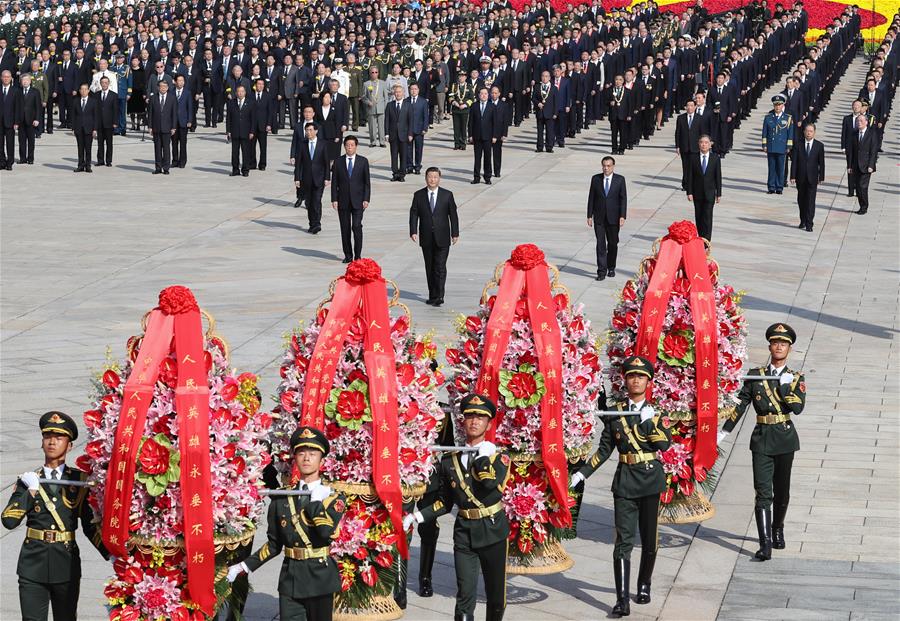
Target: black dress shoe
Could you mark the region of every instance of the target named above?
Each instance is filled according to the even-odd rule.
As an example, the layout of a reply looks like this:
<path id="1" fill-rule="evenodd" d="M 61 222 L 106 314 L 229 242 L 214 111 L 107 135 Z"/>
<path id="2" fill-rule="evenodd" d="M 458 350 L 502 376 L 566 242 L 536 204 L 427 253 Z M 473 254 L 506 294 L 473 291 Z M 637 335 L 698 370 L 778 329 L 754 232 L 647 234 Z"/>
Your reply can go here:
<path id="1" fill-rule="evenodd" d="M 420 579 L 418 594 L 419 592 L 419 596 L 425 598 L 432 597 L 434 593 L 433 591 L 432 582 L 430 578 L 424 578 L 424 577 Z"/>
<path id="2" fill-rule="evenodd" d="M 164 175 L 169 175 L 170 173 L 169 169 L 164 169 L 163 172 Z"/>
<path id="3" fill-rule="evenodd" d="M 350 263 L 352 259 L 348 257 L 344 257 L 341 263 L 348 264 Z"/>
<path id="4" fill-rule="evenodd" d="M 543 149 L 538 148 L 536 149 L 535 150 L 536 153 L 539 153 L 543 152 Z"/>
<path id="5" fill-rule="evenodd" d="M 860 215 L 864 215 L 867 213 L 867 209 L 860 209 L 854 213 Z"/>
<path id="6" fill-rule="evenodd" d="M 402 176 L 398 177 L 398 182 L 405 182 L 405 175 L 400 175 Z"/>
<path id="7" fill-rule="evenodd" d="M 806 227 L 806 223 L 802 222 L 798 225 L 798 228 L 803 229 L 807 228 Z"/>
<path id="8" fill-rule="evenodd" d="M 856 195 L 852 192 L 848 192 L 847 196 L 849 197 L 853 197 Z"/>
<path id="9" fill-rule="evenodd" d="M 606 276 L 605 274 L 598 274 L 595 278 L 596 281 L 601 281 L 605 280 Z"/>
<path id="10" fill-rule="evenodd" d="M 92 173 L 92 168 L 90 166 L 86 166 L 88 167 L 85 167 L 85 172 L 90 173 Z"/>
<path id="11" fill-rule="evenodd" d="M 309 233 L 313 234 L 317 234 L 321 231 L 321 227 L 320 226 L 316 226 L 309 229 Z"/>
<path id="12" fill-rule="evenodd" d="M 501 177 L 500 173 L 495 171 L 494 174 L 494 178 L 500 179 L 499 178 Z"/>
<path id="13" fill-rule="evenodd" d="M 487 185 L 492 185 L 492 183 L 490 179 L 485 179 L 484 183 Z"/>
<path id="14" fill-rule="evenodd" d="M 160 169 L 155 169 L 152 174 L 157 175 L 162 173 L 162 170 Z M 233 177 L 233 174 L 232 175 Z"/>
<path id="15" fill-rule="evenodd" d="M 480 183 L 480 181 L 477 177 L 470 182 L 471 183 L 469 184 L 476 185 Z"/>
<path id="16" fill-rule="evenodd" d="M 297 199 L 294 204 L 294 208 L 300 208 L 300 207 L 302 203 L 302 199 Z"/>
<path id="17" fill-rule="evenodd" d="M 238 171 L 232 171 L 229 176 L 233 177 L 241 175 L 240 174 L 240 172 Z"/>
<path id="18" fill-rule="evenodd" d="M 615 277 L 616 273 L 615 274 L 615 269 L 609 269 L 607 272 L 607 276 L 610 277 Z"/>
<path id="19" fill-rule="evenodd" d="M 773 190 L 767 190 L 767 194 L 769 194 L 770 195 L 775 193 L 775 191 Z"/>
<path id="20" fill-rule="evenodd" d="M 77 167 L 72 171 L 76 173 L 83 172 L 84 168 L 82 167 Z"/>
<path id="21" fill-rule="evenodd" d="M 551 148 L 550 148 L 545 151 L 548 153 L 553 153 L 553 149 Z"/>
<path id="22" fill-rule="evenodd" d="M 777 190 L 776 189 L 775 194 L 780 195 L 784 194 L 782 190 Z"/>
<path id="23" fill-rule="evenodd" d="M 244 171 L 240 174 L 244 177 L 248 177 L 249 175 L 249 171 Z"/>
<path id="24" fill-rule="evenodd" d="M 107 162 L 106 165 L 106 167 L 112 167 L 112 162 Z"/>
<path id="25" fill-rule="evenodd" d="M 428 305 L 434 305 L 435 301 L 436 300 L 432 298 L 428 298 L 425 303 Z"/>

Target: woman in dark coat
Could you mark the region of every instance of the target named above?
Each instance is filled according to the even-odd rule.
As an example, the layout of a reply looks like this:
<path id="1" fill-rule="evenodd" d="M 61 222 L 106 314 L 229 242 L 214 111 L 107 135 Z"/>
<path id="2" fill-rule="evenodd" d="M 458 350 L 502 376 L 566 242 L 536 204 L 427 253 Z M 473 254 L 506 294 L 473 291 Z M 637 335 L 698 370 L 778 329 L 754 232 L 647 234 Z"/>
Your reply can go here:
<path id="1" fill-rule="evenodd" d="M 440 71 L 433 66 L 433 60 L 428 56 L 425 60 L 425 71 L 429 78 L 429 83 L 427 97 L 429 104 L 429 128 L 433 128 L 437 111 L 438 101 L 437 92 L 437 88 L 441 81 Z"/>
<path id="2" fill-rule="evenodd" d="M 145 124 L 146 104 L 146 86 L 147 78 L 145 70 L 141 65 L 140 59 L 136 57 L 132 59 L 130 71 L 131 81 L 131 92 L 127 102 L 127 111 L 130 116 L 133 131 L 138 131 L 141 126 Z"/>
<path id="3" fill-rule="evenodd" d="M 319 126 L 319 136 L 327 145 L 329 164 L 339 156 L 341 148 L 339 123 L 336 110 L 332 104 L 332 96 L 330 92 L 324 91 L 320 97 L 316 111 L 315 119 Z"/>

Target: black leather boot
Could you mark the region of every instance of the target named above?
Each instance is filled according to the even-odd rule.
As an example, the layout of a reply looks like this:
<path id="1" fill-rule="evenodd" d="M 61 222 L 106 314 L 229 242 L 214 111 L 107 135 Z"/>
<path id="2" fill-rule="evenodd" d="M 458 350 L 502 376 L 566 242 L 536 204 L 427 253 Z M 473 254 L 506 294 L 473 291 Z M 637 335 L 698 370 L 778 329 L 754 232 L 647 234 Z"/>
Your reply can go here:
<path id="1" fill-rule="evenodd" d="M 622 617 L 630 615 L 630 591 L 629 587 L 630 575 L 630 560 L 626 559 L 614 559 L 614 577 L 617 597 L 617 601 L 612 610 L 612 616 Z"/>
<path id="2" fill-rule="evenodd" d="M 788 507 L 788 503 L 778 504 L 773 506 L 772 531 L 772 549 L 784 549 L 786 545 L 784 537 L 784 521 Z"/>
<path id="3" fill-rule="evenodd" d="M 651 580 L 656 558 L 656 553 L 642 553 L 638 578 L 635 602 L 638 604 L 648 604 L 651 600 L 650 592 L 651 590 Z"/>
<path id="4" fill-rule="evenodd" d="M 437 539 L 431 540 L 427 540 L 423 538 L 421 542 L 420 555 L 420 562 L 418 578 L 419 584 L 418 594 L 422 597 L 433 597 L 432 576 L 432 572 L 436 550 Z"/>
<path id="5" fill-rule="evenodd" d="M 771 515 L 771 509 L 766 509 L 756 508 L 755 515 L 760 545 L 760 549 L 755 554 L 754 558 L 759 561 L 771 560 L 772 544 Z"/>
<path id="6" fill-rule="evenodd" d="M 407 606 L 407 589 L 406 585 L 407 573 L 407 560 L 401 560 L 400 571 L 394 586 L 393 597 L 395 602 L 401 610 L 405 610 Z"/>
<path id="7" fill-rule="evenodd" d="M 501 605 L 492 604 L 488 603 L 487 608 L 486 617 L 486 621 L 502 621 L 504 614 L 505 610 L 505 606 Z"/>

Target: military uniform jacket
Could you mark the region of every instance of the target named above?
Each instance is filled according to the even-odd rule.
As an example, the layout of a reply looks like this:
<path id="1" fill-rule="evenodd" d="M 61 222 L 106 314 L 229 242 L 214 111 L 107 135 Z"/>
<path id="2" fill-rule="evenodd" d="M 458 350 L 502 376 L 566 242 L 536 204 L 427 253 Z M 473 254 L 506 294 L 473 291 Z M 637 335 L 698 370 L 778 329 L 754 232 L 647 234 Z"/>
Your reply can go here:
<path id="1" fill-rule="evenodd" d="M 794 129 L 794 123 L 790 114 L 784 111 L 779 118 L 772 110 L 764 118 L 762 133 L 762 146 L 769 154 L 783 154 L 790 150 L 793 145 Z"/>
<path id="2" fill-rule="evenodd" d="M 459 452 L 444 455 L 438 467 L 440 482 L 440 496 L 432 505 L 419 510 L 425 521 L 439 517 L 449 512 L 454 504 L 461 510 L 475 510 L 492 507 L 502 502 L 502 497 L 510 472 L 508 455 L 497 453 L 490 457 L 478 457 L 473 453 L 469 454 L 468 467 L 464 466 Z M 506 511 L 502 509 L 489 517 L 470 519 L 457 515 L 454 530 L 454 544 L 476 549 L 485 547 L 506 539 L 510 531 Z"/>
<path id="3" fill-rule="evenodd" d="M 268 526 L 267 543 L 244 561 L 252 572 L 281 552 L 284 547 L 313 549 L 327 547 L 337 532 L 338 525 L 345 509 L 345 501 L 341 495 L 333 494 L 323 501 L 311 501 L 308 496 L 273 497 L 267 516 Z M 280 595 L 297 599 L 311 598 L 340 591 L 341 584 L 338 568 L 331 555 L 323 557 L 300 560 L 285 557 L 279 577 L 278 590 Z"/>
<path id="4" fill-rule="evenodd" d="M 640 453 L 654 453 L 668 449 L 671 441 L 671 432 L 663 423 L 659 414 L 643 422 L 640 421 L 640 412 L 627 412 L 628 401 L 618 403 L 612 408 L 623 412 L 622 417 L 606 417 L 597 451 L 579 471 L 586 478 L 593 474 L 611 455 L 614 448 L 622 455 L 636 455 Z M 615 496 L 627 498 L 637 498 L 662 493 L 666 488 L 666 476 L 661 462 L 656 458 L 649 461 L 631 464 L 620 462 L 613 479 L 611 490 Z"/>
<path id="5" fill-rule="evenodd" d="M 751 381 L 745 382 L 739 394 L 739 404 L 722 427 L 724 431 L 731 432 L 752 403 L 756 416 L 777 415 L 799 415 L 803 410 L 805 403 L 805 381 L 803 375 L 786 367 L 783 372 L 794 374 L 794 380 L 789 384 L 780 384 L 779 380 Z M 778 455 L 799 450 L 799 438 L 792 420 L 771 424 L 757 424 L 751 436 L 750 451 L 768 455 Z M 747 375 L 769 375 L 769 368 L 759 367 L 751 370 Z"/>
<path id="6" fill-rule="evenodd" d="M 101 542 L 101 534 L 93 520 L 93 515 L 86 497 L 88 488 L 42 484 L 37 495 L 33 497 L 24 484 L 19 480 L 2 515 L 2 525 L 9 530 L 15 528 L 24 520 L 28 528 L 54 532 L 77 532 L 79 518 L 84 533 L 104 557 L 109 557 Z M 76 541 L 49 542 L 26 536 L 19 555 L 17 573 L 21 577 L 43 584 L 57 584 L 79 579 L 81 575 L 80 553 Z M 67 465 L 63 472 L 66 479 L 85 480 L 87 474 Z M 43 468 L 35 470 L 40 477 L 44 477 Z"/>

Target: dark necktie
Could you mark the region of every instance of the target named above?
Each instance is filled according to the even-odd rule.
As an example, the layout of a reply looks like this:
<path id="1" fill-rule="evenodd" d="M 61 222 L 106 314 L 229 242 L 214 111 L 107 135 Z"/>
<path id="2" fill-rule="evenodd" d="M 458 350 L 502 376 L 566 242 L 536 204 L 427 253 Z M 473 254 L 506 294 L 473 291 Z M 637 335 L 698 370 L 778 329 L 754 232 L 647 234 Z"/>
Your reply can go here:
<path id="1" fill-rule="evenodd" d="M 436 207 L 435 191 L 431 191 L 430 193 L 429 191 L 429 199 L 430 209 L 433 215 Z"/>
<path id="2" fill-rule="evenodd" d="M 347 169 L 348 177 L 352 176 L 353 166 L 353 158 L 349 158 L 348 160 L 348 164 Z"/>
<path id="3" fill-rule="evenodd" d="M 606 178 L 605 176 L 604 187 L 604 196 L 608 196 L 609 191 L 610 187 L 610 178 L 608 175 Z"/>
<path id="4" fill-rule="evenodd" d="M 811 149 L 811 143 L 808 142 L 806 146 L 806 153 L 807 157 L 809 157 Z"/>
<path id="5" fill-rule="evenodd" d="M 702 156 L 702 163 L 701 161 L 702 166 L 702 170 L 703 174 L 705 174 L 707 167 L 707 159 L 708 155 L 704 154 Z"/>

